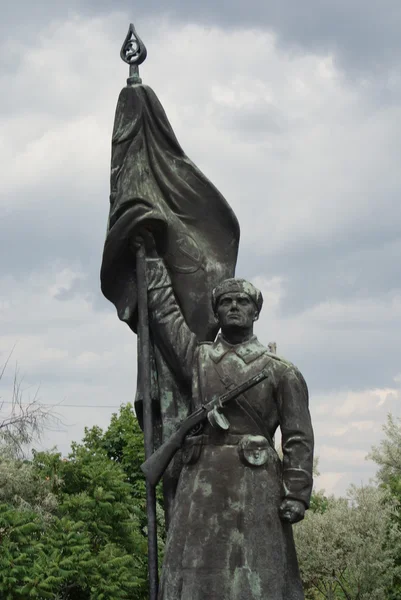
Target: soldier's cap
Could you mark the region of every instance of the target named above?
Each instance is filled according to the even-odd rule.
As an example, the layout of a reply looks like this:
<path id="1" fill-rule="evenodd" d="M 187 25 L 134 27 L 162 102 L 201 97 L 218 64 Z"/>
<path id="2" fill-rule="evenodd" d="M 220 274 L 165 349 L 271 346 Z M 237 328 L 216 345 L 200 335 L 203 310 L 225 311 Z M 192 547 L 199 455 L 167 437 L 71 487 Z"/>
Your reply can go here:
<path id="1" fill-rule="evenodd" d="M 212 290 L 212 303 L 213 311 L 216 312 L 218 301 L 223 294 L 235 292 L 242 292 L 247 294 L 251 298 L 259 312 L 260 312 L 263 304 L 263 297 L 261 292 L 253 284 L 243 279 L 235 278 L 231 278 L 225 280 L 215 288 Z"/>

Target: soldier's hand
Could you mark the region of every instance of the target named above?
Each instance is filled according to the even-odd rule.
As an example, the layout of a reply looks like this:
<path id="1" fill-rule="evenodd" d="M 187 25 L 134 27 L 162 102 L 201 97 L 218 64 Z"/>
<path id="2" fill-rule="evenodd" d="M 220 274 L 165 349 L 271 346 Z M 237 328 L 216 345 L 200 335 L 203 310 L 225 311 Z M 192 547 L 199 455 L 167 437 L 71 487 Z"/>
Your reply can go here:
<path id="1" fill-rule="evenodd" d="M 159 258 L 157 251 L 156 245 L 153 234 L 147 229 L 143 229 L 139 235 L 135 239 L 133 245 L 133 250 L 136 252 L 142 244 L 145 246 L 146 256 L 149 258 Z"/>
<path id="2" fill-rule="evenodd" d="M 300 521 L 304 518 L 306 508 L 303 502 L 291 499 L 284 499 L 279 509 L 280 517 L 284 522 L 292 523 L 296 523 Z"/>

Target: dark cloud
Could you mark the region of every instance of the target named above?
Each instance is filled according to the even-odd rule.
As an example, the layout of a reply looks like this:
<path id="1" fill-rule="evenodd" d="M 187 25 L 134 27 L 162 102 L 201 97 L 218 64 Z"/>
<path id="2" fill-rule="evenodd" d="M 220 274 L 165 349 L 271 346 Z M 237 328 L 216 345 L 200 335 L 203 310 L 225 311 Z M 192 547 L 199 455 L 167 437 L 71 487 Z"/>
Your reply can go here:
<path id="1" fill-rule="evenodd" d="M 274 31 L 281 45 L 290 52 L 315 52 L 335 55 L 341 68 L 354 75 L 371 73 L 379 76 L 389 68 L 398 68 L 401 52 L 401 45 L 399 33 L 401 22 L 401 7 L 398 0 L 387 0 L 367 2 L 363 0 L 336 0 L 313 0 L 281 2 L 269 2 L 258 0 L 248 3 L 238 0 L 210 0 L 199 2 L 192 0 L 172 0 L 166 4 L 161 0 L 149 0 L 135 5 L 129 0 L 73 0 L 55 3 L 48 0 L 42 0 L 38 3 L 7 3 L 2 18 L 3 35 L 18 41 L 22 52 L 25 45 L 44 25 L 54 19 L 66 19 L 77 13 L 86 17 L 103 16 L 111 12 L 121 11 L 127 15 L 127 19 L 134 20 L 140 31 L 141 19 L 168 16 L 175 22 L 204 24 L 209 27 L 218 26 L 226 29 L 247 27 Z M 238 53 L 248 53 L 252 62 L 251 50 L 242 44 L 240 32 L 238 38 Z"/>

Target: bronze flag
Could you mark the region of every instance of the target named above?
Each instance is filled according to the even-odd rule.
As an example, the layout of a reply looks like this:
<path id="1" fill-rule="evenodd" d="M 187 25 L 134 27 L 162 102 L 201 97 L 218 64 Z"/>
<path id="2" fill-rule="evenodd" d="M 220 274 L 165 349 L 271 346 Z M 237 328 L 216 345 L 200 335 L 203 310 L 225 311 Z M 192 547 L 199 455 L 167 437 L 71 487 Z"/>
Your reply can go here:
<path id="1" fill-rule="evenodd" d="M 131 243 L 144 226 L 153 231 L 159 253 L 164 259 L 170 274 L 176 296 L 188 324 L 201 341 L 215 339 L 216 325 L 211 304 L 211 291 L 219 282 L 234 275 L 239 241 L 239 226 L 236 216 L 222 195 L 185 154 L 179 144 L 162 106 L 153 90 L 148 86 L 128 81 L 128 85 L 121 91 L 117 106 L 112 141 L 110 213 L 101 269 L 101 285 L 103 294 L 115 305 L 120 319 L 124 321 L 135 331 L 137 318 L 137 286 L 134 254 Z M 177 420 L 185 417 L 188 411 L 188 390 L 180 389 L 179 383 L 175 382 L 159 350 L 154 348 L 154 372 L 152 397 L 159 416 L 159 432 L 157 445 L 175 430 Z M 141 405 L 137 398 L 136 410 L 141 421 Z"/>

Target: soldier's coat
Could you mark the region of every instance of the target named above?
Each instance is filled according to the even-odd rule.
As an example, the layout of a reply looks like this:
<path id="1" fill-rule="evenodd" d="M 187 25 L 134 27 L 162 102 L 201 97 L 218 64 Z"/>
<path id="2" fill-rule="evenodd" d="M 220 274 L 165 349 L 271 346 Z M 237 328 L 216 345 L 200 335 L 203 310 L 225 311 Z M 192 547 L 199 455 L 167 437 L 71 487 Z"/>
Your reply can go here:
<path id="1" fill-rule="evenodd" d="M 208 423 L 201 433 L 188 439 L 183 450 L 184 465 L 179 482 L 166 547 L 159 596 L 160 600 L 302 600 L 304 596 L 300 580 L 291 527 L 280 520 L 278 509 L 284 497 L 299 500 L 308 507 L 312 484 L 313 435 L 308 407 L 308 393 L 304 379 L 295 366 L 270 354 L 255 336 L 249 341 L 232 347 L 220 335 L 213 344 L 200 344 L 187 326 L 175 299 L 167 272 L 161 261 L 148 261 L 149 305 L 153 336 L 182 385 L 192 386 L 193 410 L 203 402 L 252 377 L 264 368 L 268 370 L 269 377 L 246 393 L 246 398 L 258 414 L 262 427 L 246 414 L 241 406 L 241 400 L 233 402 L 223 410 L 230 424 L 229 431 L 215 430 Z M 268 461 L 260 466 L 251 465 L 241 458 L 238 445 L 246 434 L 261 435 L 266 427 L 272 437 L 279 426 L 282 431 L 283 464 L 272 447 L 268 451 Z"/>

